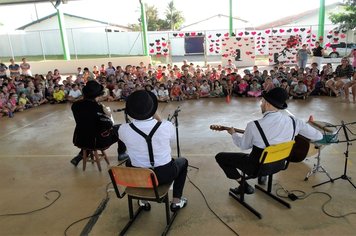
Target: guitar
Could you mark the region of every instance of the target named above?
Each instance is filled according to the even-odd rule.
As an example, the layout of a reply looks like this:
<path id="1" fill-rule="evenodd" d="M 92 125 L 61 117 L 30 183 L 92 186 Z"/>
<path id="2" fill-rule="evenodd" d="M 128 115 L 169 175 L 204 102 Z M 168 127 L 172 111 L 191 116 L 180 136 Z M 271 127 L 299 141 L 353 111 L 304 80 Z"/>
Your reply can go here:
<path id="1" fill-rule="evenodd" d="M 310 140 L 303 136 L 299 134 L 295 137 L 295 143 L 291 152 L 290 157 L 290 162 L 300 162 L 304 160 L 307 156 L 310 146 Z M 210 125 L 210 129 L 213 130 L 218 131 L 222 131 L 231 129 L 231 127 L 229 127 L 218 125 Z M 244 130 L 234 128 L 235 132 L 243 134 Z"/>

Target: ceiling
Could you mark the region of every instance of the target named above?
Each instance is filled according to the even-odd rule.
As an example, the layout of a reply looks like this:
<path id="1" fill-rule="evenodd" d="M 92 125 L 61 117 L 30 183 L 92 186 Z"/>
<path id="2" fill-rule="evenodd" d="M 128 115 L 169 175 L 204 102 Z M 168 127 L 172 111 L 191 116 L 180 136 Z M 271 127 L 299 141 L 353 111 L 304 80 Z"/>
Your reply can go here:
<path id="1" fill-rule="evenodd" d="M 51 0 L 53 1 L 47 0 L 0 0 L 0 5 L 12 5 L 21 4 L 38 3 L 47 2 L 51 2 L 55 3 L 57 1 L 55 0 Z M 74 1 L 72 0 L 61 0 L 62 3 L 67 3 L 69 1 Z"/>

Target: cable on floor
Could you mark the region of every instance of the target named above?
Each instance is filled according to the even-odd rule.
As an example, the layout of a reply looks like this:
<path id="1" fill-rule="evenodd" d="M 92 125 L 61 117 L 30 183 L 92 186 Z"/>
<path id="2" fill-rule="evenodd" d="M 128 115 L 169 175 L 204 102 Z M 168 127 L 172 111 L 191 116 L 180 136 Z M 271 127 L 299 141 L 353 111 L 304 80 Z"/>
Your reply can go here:
<path id="1" fill-rule="evenodd" d="M 203 198 L 208 208 L 217 218 L 221 222 L 231 231 L 236 235 L 239 236 L 239 234 L 225 222 L 222 218 L 218 216 L 216 212 L 211 208 L 204 194 L 200 188 L 189 178 L 189 175 L 187 175 L 187 177 L 190 183 L 199 191 Z"/>
<path id="2" fill-rule="evenodd" d="M 280 187 L 276 189 L 276 195 L 279 197 L 284 198 L 288 198 L 292 200 L 292 201 L 299 200 L 304 200 L 311 196 L 311 195 L 318 194 L 326 195 L 329 199 L 325 202 L 322 204 L 321 209 L 323 213 L 330 217 L 335 218 L 343 218 L 350 215 L 356 214 L 356 212 L 350 212 L 345 214 L 339 215 L 334 215 L 330 213 L 328 213 L 326 209 L 326 205 L 330 203 L 333 198 L 332 197 L 329 193 L 319 191 L 313 192 L 311 192 L 307 194 L 303 191 L 299 190 L 291 190 L 289 191 L 285 189 L 282 185 L 278 184 L 275 184 L 280 186 Z M 285 194 L 280 194 L 281 191 L 282 189 Z"/>
<path id="3" fill-rule="evenodd" d="M 74 225 L 80 222 L 91 218 L 94 217 L 101 215 L 101 214 L 105 208 L 105 206 L 103 209 L 96 213 L 90 216 L 85 217 L 75 221 L 72 223 L 65 229 L 64 234 L 66 236 L 67 236 L 67 231 Z M 105 205 L 109 199 L 109 195 L 108 190 L 109 186 L 111 183 L 110 181 L 106 186 L 106 195 L 102 202 L 105 202 Z"/>
<path id="4" fill-rule="evenodd" d="M 55 203 L 61 196 L 61 195 L 60 191 L 56 190 L 50 190 L 44 194 L 44 197 L 48 200 L 50 200 L 49 195 L 51 193 L 56 193 L 57 195 L 56 197 L 52 202 L 45 206 L 41 208 L 26 212 L 14 213 L 0 214 L 0 217 L 10 216 L 14 216 L 25 215 L 40 211 L 45 209 L 49 207 Z"/>

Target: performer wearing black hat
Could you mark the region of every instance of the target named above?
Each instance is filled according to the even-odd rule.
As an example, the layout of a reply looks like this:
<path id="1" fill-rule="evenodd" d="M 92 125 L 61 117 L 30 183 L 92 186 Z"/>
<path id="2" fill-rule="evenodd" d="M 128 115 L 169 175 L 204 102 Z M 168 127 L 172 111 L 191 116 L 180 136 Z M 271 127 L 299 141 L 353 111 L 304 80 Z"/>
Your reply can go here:
<path id="1" fill-rule="evenodd" d="M 83 89 L 84 99 L 74 102 L 72 106 L 72 110 L 76 124 L 73 137 L 73 141 L 74 145 L 82 149 L 92 149 L 104 150 L 110 147 L 114 143 L 118 143 L 118 159 L 123 160 L 129 158 L 125 152 L 126 150 L 124 143 L 119 140 L 117 132 L 119 125 L 114 125 L 109 115 L 105 113 L 103 105 L 97 102 L 95 99 L 103 94 L 103 86 L 95 81 L 88 81 Z M 82 150 L 76 157 L 71 160 L 71 163 L 76 166 L 82 159 Z"/>
<path id="2" fill-rule="evenodd" d="M 288 95 L 284 89 L 278 87 L 262 94 L 261 107 L 263 117 L 256 121 L 249 122 L 243 135 L 241 135 L 235 132 L 234 128 L 229 129 L 228 133 L 232 135 L 232 139 L 235 145 L 244 150 L 252 148 L 251 154 L 241 153 L 230 153 L 222 152 L 217 154 L 215 158 L 220 167 L 222 168 L 228 178 L 236 180 L 240 183 L 241 176 L 238 169 L 242 169 L 248 172 L 252 172 L 257 168 L 260 156 L 266 146 L 273 145 L 293 140 L 296 135 L 300 134 L 312 140 L 319 140 L 323 138 L 322 133 L 299 119 L 282 114 L 279 110 L 286 109 L 287 107 L 286 100 L 288 99 Z M 237 195 L 242 191 L 248 194 L 254 193 L 254 188 L 246 183 L 243 191 L 240 187 L 229 189 Z M 259 184 L 265 184 L 266 178 L 259 177 Z"/>
<path id="3" fill-rule="evenodd" d="M 143 90 L 138 90 L 131 94 L 126 101 L 126 113 L 135 120 L 129 124 L 122 124 L 119 129 L 119 138 L 125 143 L 130 160 L 126 164 L 130 166 L 153 169 L 157 177 L 159 184 L 171 183 L 174 179 L 173 190 L 173 200 L 170 207 L 172 211 L 176 211 L 186 206 L 187 202 L 186 198 L 182 197 L 183 190 L 187 173 L 188 161 L 183 156 L 176 159 L 172 159 L 170 142 L 175 138 L 175 129 L 172 123 L 168 121 L 162 121 L 156 113 L 158 105 L 156 96 L 151 92 Z"/>

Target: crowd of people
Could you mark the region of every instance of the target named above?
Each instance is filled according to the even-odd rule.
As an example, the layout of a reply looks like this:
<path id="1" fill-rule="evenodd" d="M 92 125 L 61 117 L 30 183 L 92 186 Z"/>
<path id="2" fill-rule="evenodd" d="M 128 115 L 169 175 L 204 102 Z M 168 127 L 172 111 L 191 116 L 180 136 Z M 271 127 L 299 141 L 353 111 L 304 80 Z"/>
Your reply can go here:
<path id="1" fill-rule="evenodd" d="M 45 75 L 36 74 L 32 76 L 30 64 L 23 57 L 21 65 L 16 64 L 12 58 L 9 65 L 0 64 L 0 112 L 3 116 L 13 117 L 14 113 L 18 112 L 47 103 L 54 104 L 58 103 L 73 102 L 82 98 L 82 89 L 87 81 L 95 80 L 104 86 L 104 93 L 98 101 L 125 101 L 132 92 L 138 90 L 145 90 L 153 92 L 157 97 L 159 102 L 181 101 L 187 99 L 216 98 L 236 96 L 241 97 L 260 97 L 263 91 L 268 91 L 276 87 L 280 87 L 286 90 L 291 99 L 306 99 L 312 95 L 342 96 L 349 101 L 350 90 L 353 95 L 353 102 L 356 102 L 356 94 L 355 63 L 351 65 L 349 58 L 345 56 L 335 70 L 330 63 L 324 65 L 320 71 L 316 62 L 312 63 L 309 67 L 301 68 L 297 66 L 290 67 L 280 63 L 269 70 L 259 70 L 258 66 L 253 66 L 252 70 L 239 71 L 230 59 L 226 66 L 219 65 L 215 67 L 208 65 L 204 68 L 184 60 L 182 67 L 168 64 L 155 67 L 150 64 L 146 65 L 142 61 L 139 65 L 115 66 L 110 62 L 92 68 L 77 68 L 77 72 L 72 75 L 66 76 L 61 75 L 59 70 L 50 71 Z"/>

